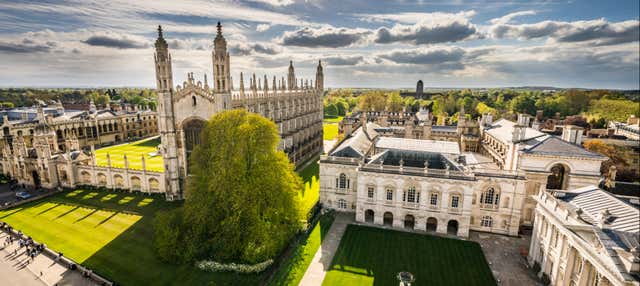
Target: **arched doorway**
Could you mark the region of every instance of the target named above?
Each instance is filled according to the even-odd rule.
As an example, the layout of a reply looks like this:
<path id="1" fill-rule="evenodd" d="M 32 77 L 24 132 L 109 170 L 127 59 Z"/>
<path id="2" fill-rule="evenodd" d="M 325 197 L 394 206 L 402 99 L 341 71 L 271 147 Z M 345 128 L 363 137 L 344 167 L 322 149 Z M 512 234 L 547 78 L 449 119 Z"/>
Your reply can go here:
<path id="1" fill-rule="evenodd" d="M 404 221 L 404 227 L 407 229 L 414 229 L 415 223 L 415 217 L 412 215 L 406 215 Z"/>
<path id="2" fill-rule="evenodd" d="M 431 217 L 427 219 L 427 221 L 426 230 L 429 232 L 435 232 L 437 229 L 437 219 L 432 217 Z"/>
<path id="3" fill-rule="evenodd" d="M 369 223 L 373 223 L 374 221 L 374 211 L 370 209 L 369 209 L 365 211 L 365 222 Z"/>
<path id="4" fill-rule="evenodd" d="M 185 148 L 188 161 L 193 150 L 197 145 L 201 144 L 201 140 L 200 135 L 206 124 L 205 120 L 195 118 L 187 121 L 183 124 L 183 128 L 185 144 Z"/>
<path id="5" fill-rule="evenodd" d="M 35 187 L 38 188 L 42 185 L 41 184 L 40 176 L 36 170 L 35 170 L 31 172 L 33 181 Z"/>
<path id="6" fill-rule="evenodd" d="M 447 225 L 447 234 L 453 235 L 457 235 L 458 231 L 458 222 L 455 220 L 450 220 Z"/>
<path id="7" fill-rule="evenodd" d="M 548 176 L 547 181 L 546 188 L 548 189 L 552 189 L 559 190 L 564 189 L 565 182 L 566 168 L 561 164 L 555 164 L 551 169 L 551 174 Z"/>
<path id="8" fill-rule="evenodd" d="M 385 212 L 383 218 L 383 224 L 386 226 L 392 226 L 393 224 L 393 214 L 390 212 Z"/>

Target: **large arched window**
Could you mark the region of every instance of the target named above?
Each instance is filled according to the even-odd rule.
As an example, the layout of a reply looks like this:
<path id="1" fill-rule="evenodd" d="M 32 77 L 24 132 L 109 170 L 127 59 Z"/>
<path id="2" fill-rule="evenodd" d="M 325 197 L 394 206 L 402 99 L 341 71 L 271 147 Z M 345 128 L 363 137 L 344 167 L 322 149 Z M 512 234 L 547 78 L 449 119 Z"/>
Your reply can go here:
<path id="1" fill-rule="evenodd" d="M 565 181 L 566 168 L 561 164 L 555 164 L 551 169 L 551 174 L 548 176 L 547 181 L 546 188 L 549 189 L 564 189 Z"/>
<path id="2" fill-rule="evenodd" d="M 481 207 L 486 208 L 498 208 L 499 204 L 500 197 L 500 193 L 494 190 L 494 188 L 490 188 L 483 192 L 480 197 L 480 201 Z"/>
<path id="3" fill-rule="evenodd" d="M 483 216 L 481 222 L 481 226 L 484 227 L 492 227 L 492 217 L 490 216 Z"/>
<path id="4" fill-rule="evenodd" d="M 349 188 L 349 181 L 344 173 L 341 173 L 337 179 L 336 177 L 336 188 L 343 189 Z"/>

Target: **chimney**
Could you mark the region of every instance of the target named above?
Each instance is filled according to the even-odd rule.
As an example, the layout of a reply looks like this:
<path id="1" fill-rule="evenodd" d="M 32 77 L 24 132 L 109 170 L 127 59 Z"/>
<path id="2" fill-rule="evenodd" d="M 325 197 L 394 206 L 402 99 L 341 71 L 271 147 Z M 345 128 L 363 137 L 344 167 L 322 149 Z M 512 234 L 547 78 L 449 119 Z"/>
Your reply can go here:
<path id="1" fill-rule="evenodd" d="M 565 125 L 563 129 L 562 135 L 562 139 L 570 143 L 577 145 L 581 145 L 582 141 L 583 131 L 584 130 L 582 127 L 571 125 Z"/>
<path id="2" fill-rule="evenodd" d="M 529 123 L 530 117 L 526 114 L 518 114 L 517 124 L 521 126 L 528 127 L 529 127 Z"/>

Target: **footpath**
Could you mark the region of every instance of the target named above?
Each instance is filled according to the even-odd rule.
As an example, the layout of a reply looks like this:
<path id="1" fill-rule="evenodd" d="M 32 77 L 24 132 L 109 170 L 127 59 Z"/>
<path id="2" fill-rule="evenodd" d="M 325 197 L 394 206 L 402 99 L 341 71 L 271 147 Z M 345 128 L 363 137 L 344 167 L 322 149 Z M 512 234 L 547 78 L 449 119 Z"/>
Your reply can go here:
<path id="1" fill-rule="evenodd" d="M 314 286 L 321 285 L 328 270 L 348 224 L 353 221 L 353 215 L 337 213 L 334 221 L 319 249 L 315 254 L 300 283 L 299 286 Z"/>
<path id="2" fill-rule="evenodd" d="M 5 243 L 8 236 L 7 232 L 0 230 L 0 272 L 2 279 L 2 285 L 39 286 L 45 285 L 52 286 L 54 285 L 59 286 L 67 285 L 80 286 L 90 286 L 99 285 L 95 282 L 82 276 L 80 272 L 71 270 L 46 255 L 38 254 L 32 259 L 26 255 L 26 247 L 20 248 L 18 241 L 14 236 L 13 243 Z"/>

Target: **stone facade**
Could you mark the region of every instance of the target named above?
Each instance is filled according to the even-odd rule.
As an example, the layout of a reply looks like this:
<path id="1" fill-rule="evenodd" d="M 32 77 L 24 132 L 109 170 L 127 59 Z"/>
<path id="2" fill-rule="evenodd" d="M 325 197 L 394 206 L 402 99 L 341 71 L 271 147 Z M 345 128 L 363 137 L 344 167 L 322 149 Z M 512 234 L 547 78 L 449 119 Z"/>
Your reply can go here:
<path id="1" fill-rule="evenodd" d="M 161 28 L 155 46 L 155 63 L 158 98 L 158 125 L 162 143 L 161 148 L 165 166 L 165 176 L 168 199 L 181 199 L 183 186 L 188 173 L 188 160 L 193 147 L 200 143 L 199 134 L 207 119 L 219 112 L 236 108 L 242 108 L 259 114 L 274 121 L 278 127 L 282 139 L 278 148 L 287 153 L 292 163 L 300 164 L 322 152 L 322 131 L 323 107 L 322 102 L 324 77 L 322 64 L 318 63 L 315 82 L 296 78 L 292 61 L 288 71 L 287 80 L 274 77 L 270 80 L 266 75 L 262 78 L 256 78 L 255 73 L 250 77 L 248 87 L 245 89 L 244 74 L 240 74 L 239 90 L 233 90 L 231 76 L 230 57 L 220 23 L 214 42 L 214 49 L 212 53 L 213 75 L 213 86 L 209 86 L 206 74 L 203 82 L 195 79 L 193 73 L 189 73 L 186 81 L 174 87 L 173 83 L 172 62 L 167 43 L 163 36 Z"/>
<path id="2" fill-rule="evenodd" d="M 342 127 L 348 129 L 357 124 L 356 130 L 346 135 L 342 142 L 320 161 L 321 192 L 320 199 L 324 206 L 347 212 L 354 212 L 356 220 L 377 225 L 387 224 L 391 226 L 453 234 L 467 237 L 470 229 L 516 236 L 521 225 L 530 225 L 534 219 L 535 200 L 531 198 L 542 190 L 575 188 L 597 183 L 600 178 L 600 164 L 608 158 L 588 151 L 576 144 L 532 129 L 521 117 L 521 123 L 504 120 L 493 122 L 491 116 L 485 115 L 476 122 L 461 117 L 458 124 L 444 135 L 414 132 L 412 123 L 406 123 L 421 115 L 400 114 L 408 119 L 394 128 L 379 126 L 381 116 L 389 123 L 388 114 L 377 114 L 378 118 L 369 120 L 364 112 L 358 122 L 348 122 Z M 431 124 L 428 114 L 419 121 L 422 130 L 433 130 L 440 127 Z M 431 134 L 430 141 L 423 134 Z"/>

